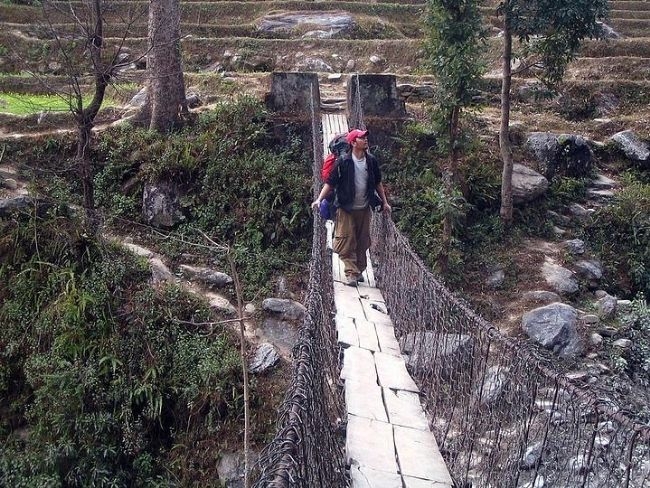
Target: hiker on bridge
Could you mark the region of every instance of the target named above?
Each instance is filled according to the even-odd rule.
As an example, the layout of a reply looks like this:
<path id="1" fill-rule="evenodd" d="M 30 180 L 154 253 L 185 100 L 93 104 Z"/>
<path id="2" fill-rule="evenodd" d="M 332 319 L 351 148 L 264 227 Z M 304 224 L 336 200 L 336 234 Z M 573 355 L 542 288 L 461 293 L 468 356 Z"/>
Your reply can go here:
<path id="1" fill-rule="evenodd" d="M 347 285 L 354 286 L 363 279 L 362 274 L 367 265 L 366 252 L 370 246 L 370 222 L 371 208 L 380 208 L 382 212 L 390 212 L 391 208 L 388 203 L 382 182 L 381 172 L 376 158 L 368 152 L 368 130 L 352 129 L 345 137 L 351 149 L 341 154 L 317 198 L 311 205 L 314 211 L 318 211 L 322 200 L 335 190 L 336 217 L 334 230 L 333 249 L 344 264 L 344 269 Z"/>

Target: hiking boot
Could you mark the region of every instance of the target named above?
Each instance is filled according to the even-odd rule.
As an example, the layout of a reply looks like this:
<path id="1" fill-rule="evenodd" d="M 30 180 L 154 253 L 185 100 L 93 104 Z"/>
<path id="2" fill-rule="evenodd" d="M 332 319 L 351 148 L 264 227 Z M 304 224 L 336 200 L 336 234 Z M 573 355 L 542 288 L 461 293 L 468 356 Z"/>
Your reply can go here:
<path id="1" fill-rule="evenodd" d="M 359 274 L 357 278 L 357 282 L 361 283 L 364 282 L 365 282 L 365 280 L 362 274 Z"/>
<path id="2" fill-rule="evenodd" d="M 358 277 L 354 276 L 350 276 L 346 278 L 346 285 L 349 286 L 355 286 L 357 285 Z"/>

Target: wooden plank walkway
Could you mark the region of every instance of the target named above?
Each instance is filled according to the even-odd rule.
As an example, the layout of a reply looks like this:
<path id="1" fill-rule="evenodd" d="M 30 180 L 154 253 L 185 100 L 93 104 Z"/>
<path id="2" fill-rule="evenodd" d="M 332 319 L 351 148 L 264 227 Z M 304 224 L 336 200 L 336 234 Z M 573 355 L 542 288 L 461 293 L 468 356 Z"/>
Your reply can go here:
<path id="1" fill-rule="evenodd" d="M 363 274 L 365 280 L 353 288 L 345 284 L 343 265 L 336 254 L 332 252 L 332 264 L 336 313 L 335 319 L 338 341 L 344 349 L 341 377 L 344 381 L 347 412 L 346 453 L 353 488 L 451 488 L 453 483 L 435 440 L 420 402 L 418 388 L 407 371 L 381 291 L 377 289 L 369 253 L 367 270 Z M 328 153 L 327 144 L 333 136 L 347 130 L 345 115 L 326 114 L 322 117 L 324 149 Z M 331 243 L 332 223 L 328 227 L 328 243 Z"/>

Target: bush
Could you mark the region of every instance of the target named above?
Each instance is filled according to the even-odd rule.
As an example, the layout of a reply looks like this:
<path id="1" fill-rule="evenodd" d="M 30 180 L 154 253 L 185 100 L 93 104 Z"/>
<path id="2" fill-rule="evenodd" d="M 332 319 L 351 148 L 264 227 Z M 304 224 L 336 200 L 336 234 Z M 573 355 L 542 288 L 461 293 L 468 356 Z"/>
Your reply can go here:
<path id="1" fill-rule="evenodd" d="M 610 289 L 624 296 L 630 297 L 642 291 L 646 296 L 650 296 L 650 238 L 650 185 L 629 178 L 624 189 L 619 192 L 611 205 L 602 207 L 595 213 L 591 223 L 586 226 L 585 233 L 588 240 L 605 265 L 608 272 Z"/>
<path id="2" fill-rule="evenodd" d="M 116 247 L 83 236 L 77 223 L 55 214 L 45 221 L 39 220 L 0 222 L 0 323 L 0 365 L 0 444 L 0 486 L 135 486 L 182 483 L 185 473 L 171 473 L 165 463 L 174 444 L 188 431 L 218 436 L 226 424 L 238 418 L 242 409 L 239 357 L 235 342 L 224 329 L 216 326 L 208 336 L 197 326 L 187 325 L 216 319 L 205 304 L 175 286 L 152 288 L 148 283 L 150 276 L 147 263 Z"/>

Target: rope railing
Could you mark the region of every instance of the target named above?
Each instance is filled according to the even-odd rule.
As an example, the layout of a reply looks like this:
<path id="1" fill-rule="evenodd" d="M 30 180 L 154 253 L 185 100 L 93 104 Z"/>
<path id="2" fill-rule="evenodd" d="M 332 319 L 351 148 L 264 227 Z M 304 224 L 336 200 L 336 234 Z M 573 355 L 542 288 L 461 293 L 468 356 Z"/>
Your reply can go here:
<path id="1" fill-rule="evenodd" d="M 340 370 L 334 320 L 334 308 L 331 254 L 327 248 L 323 222 L 314 215 L 311 259 L 309 269 L 308 295 L 306 303 L 307 315 L 301 327 L 297 343 L 293 350 L 293 368 L 291 381 L 279 412 L 278 429 L 275 437 L 262 453 L 257 465 L 260 474 L 254 487 L 297 487 L 304 488 L 327 487 L 337 488 L 347 486 L 344 451 L 345 433 L 345 414 L 339 376 Z M 320 169 L 323 157 L 320 128 L 320 121 L 312 102 L 313 174 L 313 197 L 320 189 Z M 313 103 L 318 97 L 312 94 Z"/>
<path id="2" fill-rule="evenodd" d="M 382 290 L 403 352 L 408 355 L 408 367 L 422 391 L 424 403 L 441 450 L 457 486 L 494 487 L 608 487 L 637 488 L 650 486 L 650 426 L 637 424 L 623 414 L 609 401 L 574 385 L 525 345 L 502 336 L 496 328 L 472 312 L 468 306 L 449 292 L 428 270 L 390 219 L 376 216 L 373 220 L 372 254 L 378 285 Z"/>

